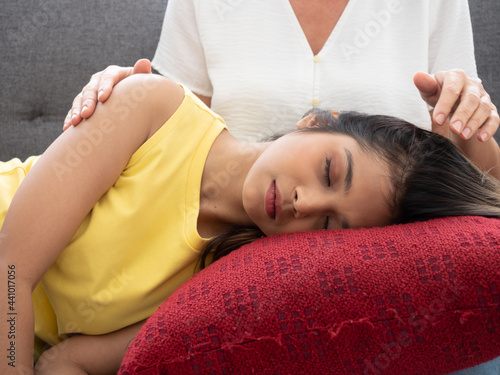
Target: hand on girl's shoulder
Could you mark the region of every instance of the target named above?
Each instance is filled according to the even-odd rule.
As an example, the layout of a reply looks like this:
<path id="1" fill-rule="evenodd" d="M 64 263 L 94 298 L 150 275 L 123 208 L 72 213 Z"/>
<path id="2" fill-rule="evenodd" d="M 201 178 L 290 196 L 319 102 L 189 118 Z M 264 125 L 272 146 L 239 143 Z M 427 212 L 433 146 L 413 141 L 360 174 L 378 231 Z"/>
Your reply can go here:
<path id="1" fill-rule="evenodd" d="M 119 82 L 115 87 L 110 97 L 113 111 L 118 118 L 124 118 L 133 112 L 142 116 L 143 121 L 152 125 L 150 136 L 156 132 L 175 112 L 182 102 L 185 96 L 184 90 L 181 86 L 169 79 L 160 75 L 152 74 L 135 74 Z M 98 105 L 106 105 L 107 102 Z"/>
<path id="2" fill-rule="evenodd" d="M 117 84 L 115 88 L 125 89 L 128 93 L 128 97 L 124 98 L 125 104 L 130 104 L 132 109 L 139 104 L 143 103 L 147 104 L 158 105 L 167 109 L 174 106 L 174 112 L 182 101 L 185 95 L 184 90 L 180 85 L 169 79 L 163 76 L 155 74 L 135 74 L 125 79 Z"/>

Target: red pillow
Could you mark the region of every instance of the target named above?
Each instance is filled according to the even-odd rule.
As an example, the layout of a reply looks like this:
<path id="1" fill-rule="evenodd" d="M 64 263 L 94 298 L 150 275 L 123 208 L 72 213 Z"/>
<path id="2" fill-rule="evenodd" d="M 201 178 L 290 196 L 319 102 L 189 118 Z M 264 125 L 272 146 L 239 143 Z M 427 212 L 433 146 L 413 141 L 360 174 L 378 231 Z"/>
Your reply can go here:
<path id="1" fill-rule="evenodd" d="M 486 362 L 500 355 L 500 220 L 475 217 L 459 217 L 381 228 L 287 234 L 263 239 L 243 247 L 215 263 L 183 285 L 151 316 L 129 347 L 119 374 L 327 374 L 444 374 Z"/>

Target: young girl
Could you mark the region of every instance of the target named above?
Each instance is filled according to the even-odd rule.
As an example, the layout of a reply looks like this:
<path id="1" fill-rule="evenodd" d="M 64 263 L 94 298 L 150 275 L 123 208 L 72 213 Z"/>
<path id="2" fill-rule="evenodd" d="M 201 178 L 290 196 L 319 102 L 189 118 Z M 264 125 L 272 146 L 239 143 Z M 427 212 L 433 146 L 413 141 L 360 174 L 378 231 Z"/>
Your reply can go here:
<path id="1" fill-rule="evenodd" d="M 119 83 L 109 100 L 83 126 L 69 129 L 50 146 L 42 157 L 0 164 L 0 274 L 7 275 L 9 287 L 0 291 L 2 316 L 9 324 L 1 324 L 0 341 L 7 356 L 2 356 L 2 373 L 31 372 L 33 336 L 53 346 L 37 362 L 38 373 L 116 373 L 128 343 L 148 316 L 180 285 L 192 275 L 201 252 L 203 266 L 211 253 L 215 259 L 257 237 L 287 232 L 380 226 L 448 215 L 473 214 L 500 217 L 499 182 L 478 170 L 446 139 L 390 117 L 353 114 L 312 113 L 300 122 L 301 130 L 267 143 L 247 143 L 238 141 L 227 132 L 221 119 L 201 103 L 193 94 L 165 78 L 135 75 Z M 476 158 L 483 169 L 496 173 L 500 153 L 493 139 L 482 145 L 485 156 Z"/>

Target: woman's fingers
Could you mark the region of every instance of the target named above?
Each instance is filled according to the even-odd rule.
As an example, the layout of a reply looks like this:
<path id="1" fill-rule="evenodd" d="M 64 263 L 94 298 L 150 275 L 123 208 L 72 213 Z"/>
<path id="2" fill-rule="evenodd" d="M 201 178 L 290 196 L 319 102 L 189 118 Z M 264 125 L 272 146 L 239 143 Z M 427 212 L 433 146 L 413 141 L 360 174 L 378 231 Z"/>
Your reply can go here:
<path id="1" fill-rule="evenodd" d="M 84 119 L 89 118 L 94 112 L 98 102 L 105 102 L 109 97 L 115 85 L 132 74 L 143 73 L 151 73 L 151 62 L 147 59 L 140 59 L 135 63 L 134 67 L 122 67 L 114 65 L 109 66 L 102 71 L 94 74 L 87 85 L 83 89 L 81 93 L 77 95 L 73 102 L 72 108 L 69 112 L 64 121 L 63 130 L 68 129 L 71 125 L 76 126 Z"/>
<path id="2" fill-rule="evenodd" d="M 88 118 L 94 113 L 97 102 L 103 102 L 107 100 L 116 84 L 133 73 L 133 67 L 121 67 L 113 65 L 100 72 L 94 74 L 87 85 L 83 88 L 82 92 L 74 99 L 72 107 L 69 114 L 64 121 L 63 130 L 67 130 L 71 125 L 76 126 L 84 119 Z M 149 61 L 147 63 L 140 59 L 139 69 L 147 72 L 147 65 Z M 149 71 L 152 69 L 149 66 Z"/>
<path id="3" fill-rule="evenodd" d="M 434 120 L 437 124 L 441 125 L 445 123 L 447 118 L 453 111 L 460 100 L 465 83 L 465 77 L 468 77 L 462 71 L 456 70 L 444 72 L 439 72 L 435 74 L 435 78 L 438 84 L 441 88 L 440 95 L 434 109 Z"/>
<path id="4" fill-rule="evenodd" d="M 71 125 L 72 110 L 71 108 L 68 112 L 68 113 L 65 118 L 63 125 L 63 131 L 67 130 Z"/>
<path id="5" fill-rule="evenodd" d="M 449 126 L 445 126 L 438 124 L 433 121 L 432 122 L 431 126 L 432 124 L 431 130 L 432 132 L 440 135 L 447 138 L 451 139 L 450 134 L 450 130 Z"/>
<path id="6" fill-rule="evenodd" d="M 414 83 L 419 91 L 422 98 L 430 107 L 435 107 L 436 104 L 439 98 L 441 88 L 434 77 L 424 72 L 417 72 L 414 76 Z"/>
<path id="7" fill-rule="evenodd" d="M 95 104 L 97 101 L 101 102 L 105 102 L 109 97 L 111 93 L 114 86 L 119 82 L 125 78 L 132 74 L 132 67 L 124 68 L 117 66 L 108 66 L 104 71 L 99 73 L 98 80 L 94 90 L 92 90 L 92 97 L 89 91 L 89 100 L 93 100 Z"/>
<path id="8" fill-rule="evenodd" d="M 135 64 L 133 68 L 129 67 L 121 67 L 114 65 L 107 68 L 102 72 L 98 73 L 98 83 L 95 90 L 89 90 L 89 104 L 91 100 L 95 105 L 96 101 L 105 102 L 109 97 L 115 85 L 119 82 L 133 74 L 151 74 L 151 62 L 147 59 L 140 59 Z M 84 103 L 86 103 L 85 93 L 84 91 Z"/>
<path id="9" fill-rule="evenodd" d="M 449 119 L 450 130 L 464 139 L 470 139 L 476 133 L 479 140 L 486 141 L 492 137 L 499 127 L 498 113 L 496 108 L 491 101 L 491 99 L 478 79 L 468 77 L 464 71 L 460 70 L 453 70 L 449 71 L 436 73 L 434 77 L 438 88 L 433 96 L 426 97 L 425 91 L 420 93 L 430 106 L 436 95 L 438 96 L 433 113 L 433 123 L 440 125 L 447 123 L 446 119 Z M 431 79 L 428 84 L 430 88 Z M 421 87 L 426 87 L 422 83 Z"/>
<path id="10" fill-rule="evenodd" d="M 462 136 L 462 138 L 467 139 L 478 130 L 481 125 L 485 122 L 488 117 L 491 110 L 490 106 L 483 99 L 482 93 L 477 86 L 465 86 L 463 92 L 455 110 L 451 118 L 450 123 L 453 132 Z"/>
<path id="11" fill-rule="evenodd" d="M 79 107 L 75 108 L 77 115 L 80 115 L 80 118 L 76 118 L 73 120 L 78 120 L 78 122 L 72 121 L 72 125 L 77 125 L 83 118 L 87 118 L 91 116 L 95 109 L 96 104 L 97 100 L 97 87 L 99 83 L 100 77 L 95 75 L 93 75 L 90 82 L 83 88 L 81 95 L 82 97 L 81 102 Z"/>
<path id="12" fill-rule="evenodd" d="M 139 74 L 137 73 L 147 74 L 151 74 L 152 71 L 151 64 L 150 60 L 146 59 L 139 59 L 135 64 L 133 70 L 133 74 Z"/>
<path id="13" fill-rule="evenodd" d="M 477 138 L 483 142 L 489 140 L 496 132 L 500 123 L 498 113 L 496 108 L 493 104 L 489 95 L 484 90 L 481 84 L 478 82 L 468 86 L 461 98 L 461 101 L 454 113 L 450 122 L 452 130 L 455 134 L 459 134 L 464 139 L 470 139 L 473 135 L 477 133 Z"/>
<path id="14" fill-rule="evenodd" d="M 81 121 L 80 112 L 82 97 L 82 93 L 79 93 L 74 99 L 72 105 L 72 107 L 68 113 L 64 121 L 63 126 L 63 131 L 68 129 L 72 124 L 73 126 L 73 121 L 76 120 L 78 124 Z"/>
<path id="15" fill-rule="evenodd" d="M 63 127 L 63 131 L 67 130 L 71 125 L 75 126 L 79 124 L 83 118 L 89 118 L 94 111 L 97 99 L 97 93 L 96 88 L 99 83 L 101 71 L 93 75 L 90 81 L 75 98 L 73 101 L 72 107 L 65 119 Z"/>
<path id="16" fill-rule="evenodd" d="M 478 133 L 478 140 L 485 142 L 491 138 L 492 138 L 498 129 L 500 124 L 500 118 L 496 107 L 491 103 L 489 117 L 479 130 Z"/>

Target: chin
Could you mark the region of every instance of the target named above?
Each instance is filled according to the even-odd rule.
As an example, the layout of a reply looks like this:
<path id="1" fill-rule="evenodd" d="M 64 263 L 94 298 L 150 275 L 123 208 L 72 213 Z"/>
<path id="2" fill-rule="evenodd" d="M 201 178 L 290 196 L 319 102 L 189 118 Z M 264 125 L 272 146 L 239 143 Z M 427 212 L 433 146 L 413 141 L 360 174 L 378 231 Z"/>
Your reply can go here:
<path id="1" fill-rule="evenodd" d="M 284 233 L 282 231 L 278 230 L 275 228 L 263 228 L 259 226 L 259 228 L 265 235 L 266 236 L 271 236 L 280 234 Z"/>

